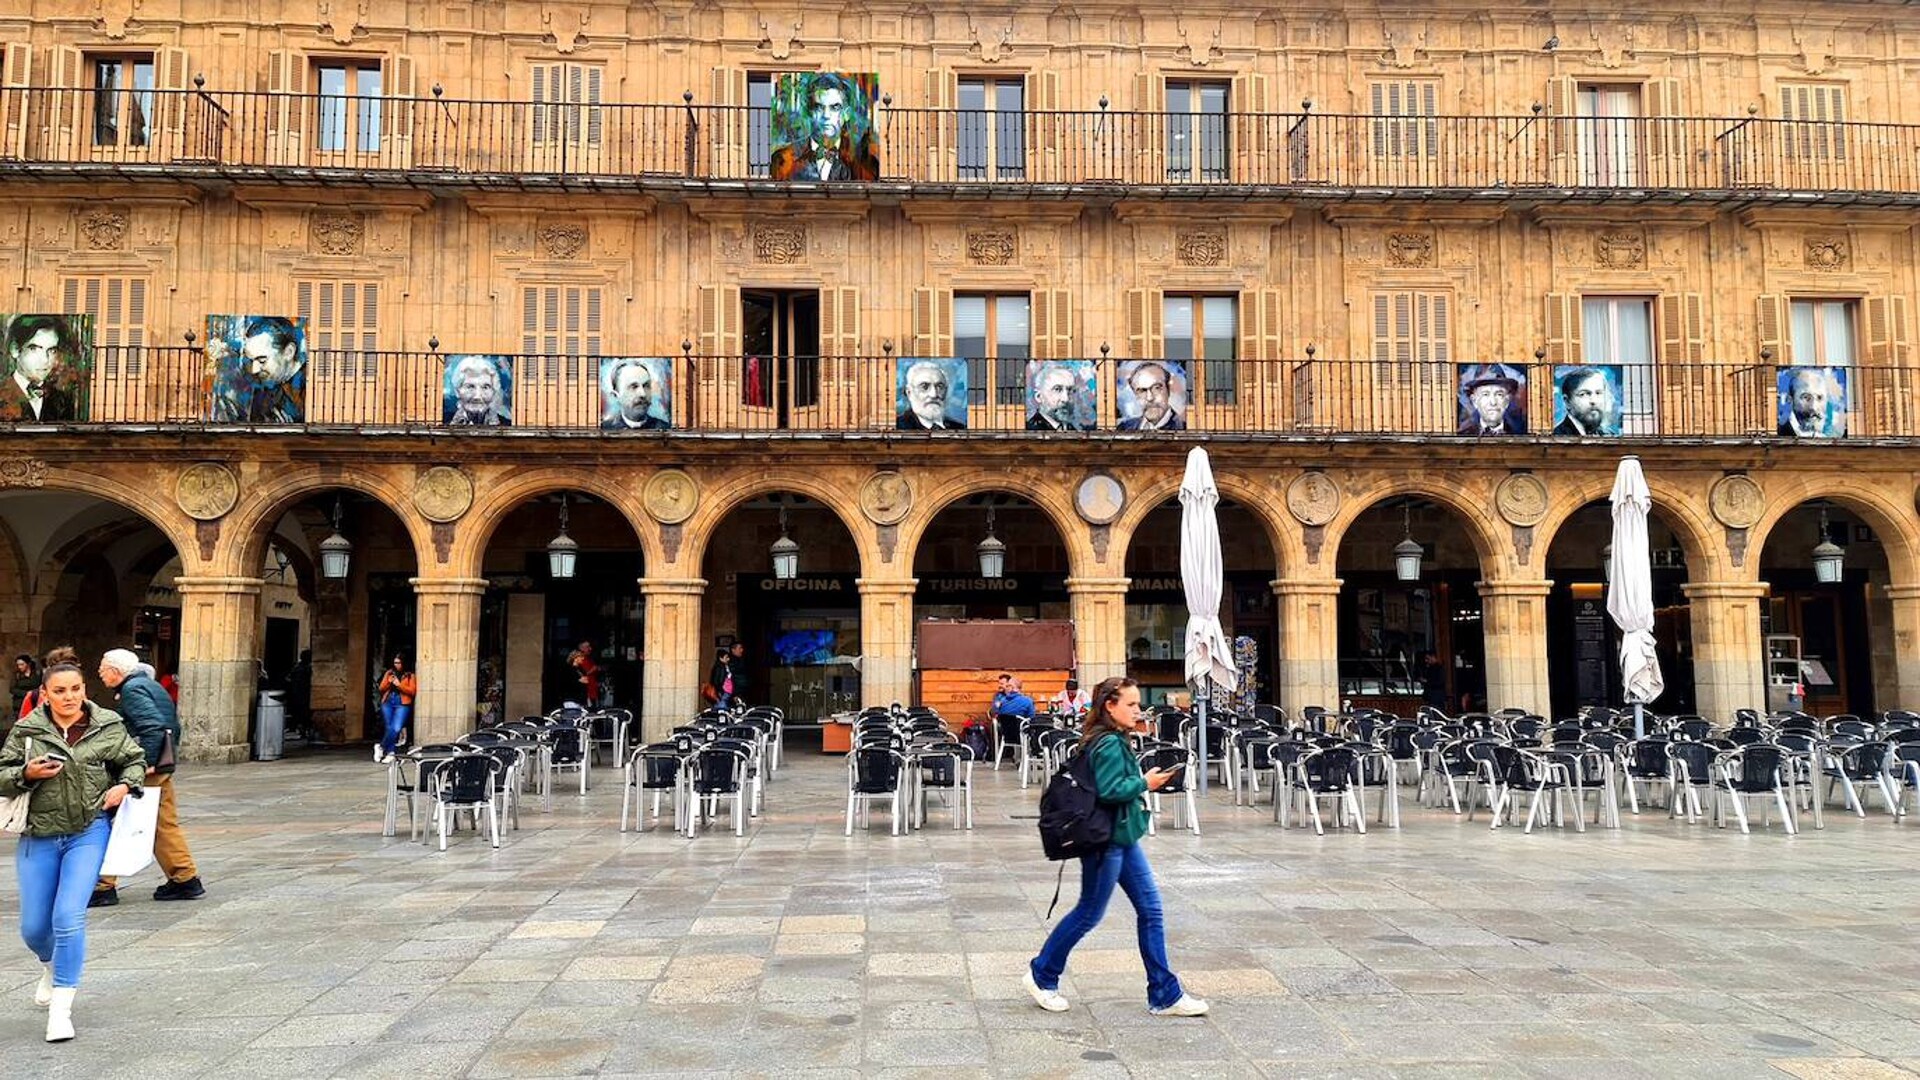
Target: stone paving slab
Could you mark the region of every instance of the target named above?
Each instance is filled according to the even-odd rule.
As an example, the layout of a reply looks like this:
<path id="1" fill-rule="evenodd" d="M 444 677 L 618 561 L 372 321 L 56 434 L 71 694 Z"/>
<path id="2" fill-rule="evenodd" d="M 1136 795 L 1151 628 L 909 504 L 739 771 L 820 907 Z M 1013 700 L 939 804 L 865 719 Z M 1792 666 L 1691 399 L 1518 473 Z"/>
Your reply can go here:
<path id="1" fill-rule="evenodd" d="M 1920 1076 L 1920 824 L 1830 813 L 1828 829 L 1791 838 L 1627 815 L 1623 829 L 1525 834 L 1407 805 L 1402 829 L 1325 835 L 1273 826 L 1268 807 L 1234 808 L 1218 793 L 1202 810 L 1204 836 L 1169 828 L 1146 841 L 1165 895 L 1174 968 L 1216 1007 L 1207 1019 L 1148 1016 L 1129 909 L 1122 898 L 1076 954 L 1062 987 L 1075 1006 L 1061 1015 L 1033 1008 L 1018 979 L 1045 934 L 1056 866 L 1039 857 L 1032 821 L 1038 793 L 1007 772 L 979 772 L 975 830 L 952 830 L 943 811 L 926 831 L 891 837 L 884 818 L 844 836 L 841 762 L 794 752 L 746 835 L 617 832 L 618 774 L 602 769 L 584 799 L 563 786 L 545 811 L 533 800 L 498 851 L 463 830 L 447 850 L 378 834 L 383 772 L 346 754 L 187 770 L 179 784 L 190 837 L 211 891 L 198 903 L 153 903 L 154 872 L 125 882 L 121 907 L 93 912 L 76 1042 L 48 1047 L 27 993 L 37 972 L 25 950 L 0 951 L 0 1024 L 15 1074 L 42 1077 L 537 1077 L 541 1076 L 994 1077 L 1652 1077 L 1868 1080 Z M 0 910 L 16 910 L 12 875 L 4 875 Z"/>

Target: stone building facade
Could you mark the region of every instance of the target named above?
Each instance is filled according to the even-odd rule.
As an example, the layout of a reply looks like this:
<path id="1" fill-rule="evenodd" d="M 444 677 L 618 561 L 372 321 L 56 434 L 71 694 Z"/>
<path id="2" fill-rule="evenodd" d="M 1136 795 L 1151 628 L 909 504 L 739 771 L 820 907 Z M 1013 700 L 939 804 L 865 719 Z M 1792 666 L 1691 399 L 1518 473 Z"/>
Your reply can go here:
<path id="1" fill-rule="evenodd" d="M 1269 696 L 1290 708 L 1409 695 L 1418 652 L 1439 652 L 1449 700 L 1554 711 L 1572 683 L 1606 697 L 1605 640 L 1575 609 L 1598 595 L 1605 501 L 1619 456 L 1638 453 L 1654 488 L 1667 652 L 1687 685 L 1672 705 L 1716 717 L 1769 702 L 1769 634 L 1820 661 L 1806 700 L 1838 712 L 1920 705 L 1920 420 L 1910 311 L 1920 291 L 1920 102 L 1920 20 L 1896 4 L 1758 5 L 1751 11 L 1446 8 L 1406 15 L 1334 4 L 1273 14 L 1239 8 L 712 5 L 285 3 L 242 22 L 213 5 L 106 2 L 77 14 L 45 4 L 0 17 L 0 273 L 13 286 L 0 311 L 91 314 L 96 344 L 88 421 L 0 426 L 0 644 L 7 653 L 141 635 L 180 672 L 195 754 L 240 755 L 261 660 L 276 631 L 313 650 L 315 708 L 334 739 L 364 734 L 367 683 L 387 650 L 418 654 L 423 739 L 471 724 L 485 659 L 504 669 L 508 712 L 551 704 L 558 642 L 594 634 L 654 733 L 691 711 L 717 639 L 824 626 L 859 644 L 858 700 L 912 697 L 914 625 L 930 613 L 1071 616 L 1082 678 L 1157 671 L 1166 601 L 1136 583 L 1177 573 L 1171 500 L 1188 447 L 1206 444 L 1233 517 L 1227 547 L 1240 632 L 1260 631 Z M 768 97 L 783 72 L 876 72 L 881 176 L 872 184 L 792 183 L 767 176 Z M 303 420 L 273 427 L 209 423 L 201 380 L 209 314 L 303 317 L 311 352 Z M 447 354 L 515 356 L 516 425 L 497 432 L 444 428 L 440 395 Z M 600 357 L 662 357 L 674 380 L 669 432 L 601 433 Z M 966 430 L 922 435 L 895 427 L 901 357 L 971 358 Z M 1620 437 L 1554 436 L 1556 376 L 1585 363 L 1619 371 Z M 1463 364 L 1527 374 L 1529 434 L 1462 438 Z M 941 604 L 923 582 L 964 573 L 989 506 L 1010 539 L 1017 602 Z M 1028 433 L 1028 361 L 1081 364 L 1095 431 Z M 1189 394 L 1186 432 L 1122 430 L 1127 374 L 1158 358 L 1181 364 Z M 1843 371 L 1845 438 L 1783 435 L 1780 400 L 1796 367 Z M 825 603 L 756 611 L 783 512 Z M 564 494 L 600 591 L 559 595 L 540 569 Z M 1428 546 L 1431 582 L 1411 591 L 1390 577 L 1392 542 L 1410 534 Z M 315 567 L 337 518 L 354 545 L 352 577 L 329 581 Z M 1846 542 L 1844 580 L 1815 581 L 1808 552 L 1824 537 Z"/>

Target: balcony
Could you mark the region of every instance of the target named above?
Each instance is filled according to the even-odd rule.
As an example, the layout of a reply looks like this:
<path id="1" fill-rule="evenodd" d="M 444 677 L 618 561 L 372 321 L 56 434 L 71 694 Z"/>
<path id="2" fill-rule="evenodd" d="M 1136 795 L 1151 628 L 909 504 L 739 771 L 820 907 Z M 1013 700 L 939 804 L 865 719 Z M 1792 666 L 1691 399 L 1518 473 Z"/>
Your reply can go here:
<path id="1" fill-rule="evenodd" d="M 1308 440 L 1455 437 L 1460 426 L 1459 364 L 1330 359 L 1164 362 L 1172 373 L 1171 404 L 1185 429 L 1142 433 L 1121 428 L 1122 416 L 1139 416 L 1138 406 L 1118 389 L 1133 382 L 1138 361 L 1110 358 L 1058 361 L 1075 369 L 1081 432 L 1029 432 L 1028 360 L 951 359 L 947 431 L 932 438 L 1025 437 L 1073 441 L 1099 437 L 1175 439 L 1196 435 Z M 905 370 L 914 362 L 894 357 L 757 357 L 692 355 L 654 360 L 653 415 L 671 426 L 633 437 L 770 435 L 928 438 L 930 433 L 899 430 Z M 1654 364 L 1616 372 L 1621 397 L 1607 442 L 1678 440 L 1797 441 L 1777 434 L 1783 369 L 1767 364 Z M 440 353 L 316 351 L 303 370 L 302 422 L 284 426 L 319 434 L 369 430 L 450 432 L 444 388 L 449 357 Z M 236 425 L 211 423 L 204 351 L 182 347 L 104 347 L 95 349 L 85 422 L 60 425 L 80 430 L 110 426 L 213 431 Z M 502 400 L 511 426 L 496 430 L 459 429 L 473 435 L 599 435 L 605 410 L 599 357 L 525 355 L 500 358 L 510 375 Z M 1920 439 L 1920 369 L 1856 366 L 1840 370 L 1831 416 L 1844 422 L 1844 443 Z M 1513 400 L 1532 438 L 1555 442 L 1553 364 L 1508 363 L 1525 381 Z"/>
<path id="2" fill-rule="evenodd" d="M 882 107 L 877 118 L 882 174 L 877 187 L 956 195 L 992 191 L 1096 194 L 1141 189 L 1170 197 L 1269 194 L 1334 199 L 1408 192 L 1537 201 L 1620 199 L 1753 203 L 1818 199 L 1874 205 L 1920 205 L 1920 126 L 1712 118 L 1586 118 L 1547 116 L 1379 116 L 1296 113 L 1189 114 L 1094 111 L 985 112 Z M 7 88 L 0 93 L 0 176 L 157 176 L 278 182 L 573 189 L 626 188 L 739 190 L 768 180 L 768 110 L 695 104 L 575 104 L 210 91 L 142 91 L 140 131 L 104 130 L 96 123 L 98 92 L 87 89 Z M 778 187 L 813 194 L 859 186 L 798 183 Z"/>

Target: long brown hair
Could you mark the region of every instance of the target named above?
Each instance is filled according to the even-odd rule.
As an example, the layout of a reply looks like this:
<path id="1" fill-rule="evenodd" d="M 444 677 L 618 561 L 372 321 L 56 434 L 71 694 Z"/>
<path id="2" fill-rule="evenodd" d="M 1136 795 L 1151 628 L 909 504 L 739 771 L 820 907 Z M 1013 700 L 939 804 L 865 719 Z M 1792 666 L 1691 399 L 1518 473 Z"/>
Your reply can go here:
<path id="1" fill-rule="evenodd" d="M 1079 744 L 1084 749 L 1090 747 L 1094 741 L 1107 732 L 1126 733 L 1111 716 L 1111 706 L 1118 701 L 1124 689 L 1138 686 L 1137 681 L 1129 677 L 1115 676 L 1104 680 L 1095 687 L 1091 696 L 1091 703 L 1082 723 L 1082 732 Z"/>

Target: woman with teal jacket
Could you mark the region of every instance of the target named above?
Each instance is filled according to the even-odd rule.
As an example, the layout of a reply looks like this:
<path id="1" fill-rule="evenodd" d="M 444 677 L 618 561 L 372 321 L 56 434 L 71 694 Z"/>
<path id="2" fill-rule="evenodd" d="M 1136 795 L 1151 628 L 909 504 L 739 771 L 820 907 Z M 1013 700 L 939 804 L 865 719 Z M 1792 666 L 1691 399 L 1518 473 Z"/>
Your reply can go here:
<path id="1" fill-rule="evenodd" d="M 1115 813 L 1111 841 L 1104 850 L 1081 858 L 1081 889 L 1078 903 L 1058 924 L 1030 965 L 1023 984 L 1038 1006 L 1052 1013 L 1068 1010 L 1069 1002 L 1057 990 L 1071 951 L 1101 920 L 1116 887 L 1125 892 L 1136 911 L 1139 946 L 1147 975 L 1149 1012 L 1166 1016 L 1199 1016 L 1208 1013 L 1208 1003 L 1185 993 L 1167 962 L 1162 902 L 1146 854 L 1138 843 L 1148 827 L 1148 812 L 1141 796 L 1164 785 L 1174 776 L 1174 770 L 1143 771 L 1129 744 L 1128 734 L 1146 731 L 1138 684 L 1130 678 L 1116 676 L 1097 685 L 1084 721 L 1079 751 L 1091 755 L 1098 801 Z"/>

